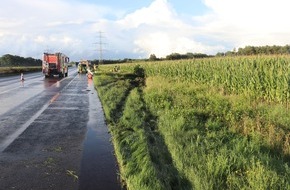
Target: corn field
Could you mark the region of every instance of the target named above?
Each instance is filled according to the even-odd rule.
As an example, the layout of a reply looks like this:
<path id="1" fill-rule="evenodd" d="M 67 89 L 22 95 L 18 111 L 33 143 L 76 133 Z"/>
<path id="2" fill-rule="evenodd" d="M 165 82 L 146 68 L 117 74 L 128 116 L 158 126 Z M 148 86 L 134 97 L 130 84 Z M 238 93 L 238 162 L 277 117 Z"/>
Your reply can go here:
<path id="1" fill-rule="evenodd" d="M 277 189 L 290 189 L 290 169 L 289 165 L 290 151 L 290 130 L 289 104 L 290 88 L 290 56 L 269 56 L 225 57 L 174 61 L 142 62 L 118 65 L 121 71 L 115 72 L 111 70 L 115 65 L 104 65 L 100 67 L 95 79 L 98 83 L 97 88 L 103 101 L 105 112 L 111 126 L 117 158 L 120 164 L 121 175 L 126 183 L 128 189 Z"/>
<path id="2" fill-rule="evenodd" d="M 148 76 L 154 76 L 159 75 L 179 81 L 202 85 L 207 85 L 208 88 L 217 87 L 226 94 L 244 94 L 253 98 L 268 102 L 273 102 L 282 104 L 288 107 L 290 95 L 290 57 L 286 56 L 259 56 L 257 57 L 237 57 L 221 58 L 199 59 L 185 61 L 165 62 L 161 62 L 157 64 L 152 63 L 143 65 Z"/>

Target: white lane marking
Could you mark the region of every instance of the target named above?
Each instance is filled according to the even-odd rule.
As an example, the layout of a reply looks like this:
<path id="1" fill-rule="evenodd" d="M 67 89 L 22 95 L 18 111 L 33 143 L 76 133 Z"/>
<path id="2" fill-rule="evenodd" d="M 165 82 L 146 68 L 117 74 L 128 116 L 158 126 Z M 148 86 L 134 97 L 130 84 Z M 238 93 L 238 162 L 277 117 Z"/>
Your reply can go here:
<path id="1" fill-rule="evenodd" d="M 27 129 L 29 125 L 35 121 L 42 113 L 45 109 L 47 109 L 50 103 L 47 103 L 25 123 L 17 130 L 6 138 L 2 144 L 0 146 L 0 152 L 3 152 L 15 139 Z"/>
<path id="2" fill-rule="evenodd" d="M 0 96 L 2 94 L 4 94 L 11 91 L 21 88 L 23 88 L 23 85 L 19 79 L 19 83 L 20 83 L 18 87 L 12 88 L 5 91 L 0 92 Z M 38 76 L 37 78 L 33 77 L 36 78 L 31 82 L 27 82 L 27 79 L 29 79 L 28 77 L 23 83 L 27 85 L 28 85 L 38 80 L 35 80 L 40 78 Z M 54 84 L 51 86 L 58 85 L 60 84 L 58 83 L 64 80 L 69 78 L 64 78 L 58 81 Z M 72 71 L 72 73 L 71 71 L 72 75 L 78 72 L 76 71 Z"/>
<path id="3" fill-rule="evenodd" d="M 0 153 L 4 151 L 9 145 L 25 131 L 40 115 L 49 107 L 49 105 L 55 101 L 63 90 L 61 90 L 61 91 L 55 94 L 42 108 L 38 111 L 26 122 L 17 130 L 6 138 L 0 145 Z M 75 80 L 75 78 L 79 75 L 76 75 L 64 88 L 64 89 L 69 85 L 70 85 L 72 81 Z M 62 80 L 64 80 L 63 78 Z M 54 85 L 56 85 L 55 83 Z"/>

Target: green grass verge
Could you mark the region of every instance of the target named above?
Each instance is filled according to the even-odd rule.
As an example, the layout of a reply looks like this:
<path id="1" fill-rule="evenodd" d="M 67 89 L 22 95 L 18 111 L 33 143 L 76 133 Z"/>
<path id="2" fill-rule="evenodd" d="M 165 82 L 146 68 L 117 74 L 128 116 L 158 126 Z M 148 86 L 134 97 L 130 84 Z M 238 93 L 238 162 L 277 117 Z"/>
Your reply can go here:
<path id="1" fill-rule="evenodd" d="M 101 99 L 112 137 L 118 162 L 119 162 L 121 177 L 126 185 L 127 189 L 237 189 L 290 189 L 290 151 L 289 146 L 290 136 L 289 131 L 290 121 L 287 107 L 256 100 L 254 101 L 244 94 L 240 95 L 234 94 L 224 94 L 219 88 L 198 83 L 190 83 L 161 75 L 156 75 L 145 78 L 146 68 L 158 67 L 156 63 L 144 63 L 144 67 L 133 65 L 121 65 L 121 72 L 112 72 L 113 66 L 101 66 L 94 78 L 95 85 Z"/>
<path id="2" fill-rule="evenodd" d="M 42 67 L 40 66 L 31 66 L 29 67 L 0 67 L 0 74 L 11 74 L 25 72 L 30 72 L 41 71 Z"/>
<path id="3" fill-rule="evenodd" d="M 156 117 L 150 113 L 145 104 L 143 94 L 143 77 L 138 75 L 138 71 L 135 73 L 122 73 L 100 72 L 94 77 L 94 81 L 97 87 L 98 92 L 102 102 L 104 111 L 112 134 L 117 158 L 119 162 L 121 176 L 124 181 L 127 189 L 179 189 L 183 186 L 189 186 L 190 184 L 180 176 L 174 166 L 169 152 L 162 138 L 156 128 Z"/>

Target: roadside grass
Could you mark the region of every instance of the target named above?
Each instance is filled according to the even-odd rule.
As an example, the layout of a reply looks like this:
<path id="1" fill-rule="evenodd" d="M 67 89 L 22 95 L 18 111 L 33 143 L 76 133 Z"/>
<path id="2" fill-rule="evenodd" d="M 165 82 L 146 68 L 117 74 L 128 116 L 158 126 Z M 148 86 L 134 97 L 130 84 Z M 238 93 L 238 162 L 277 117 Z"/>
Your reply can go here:
<path id="1" fill-rule="evenodd" d="M 289 164 L 290 158 L 288 152 L 282 140 L 290 132 L 270 129 L 271 124 L 261 120 L 262 114 L 264 108 L 255 109 L 246 104 L 247 100 L 238 100 L 236 96 L 226 97 L 213 90 L 205 91 L 203 87 L 189 87 L 185 84 L 180 83 L 179 86 L 169 80 L 153 77 L 146 80 L 147 88 L 145 93 L 150 110 L 154 110 L 158 118 L 158 128 L 163 136 L 178 170 L 182 174 L 192 183 L 193 189 L 290 189 L 290 171 Z M 256 129 L 265 127 L 269 129 Z"/>
<path id="2" fill-rule="evenodd" d="M 0 74 L 12 74 L 14 73 L 17 74 L 15 73 L 28 72 L 41 71 L 42 67 L 40 66 L 30 66 L 28 67 L 0 67 Z"/>
<path id="3" fill-rule="evenodd" d="M 111 71 L 114 66 L 100 66 L 100 70 L 95 74 L 94 81 L 102 103 L 112 136 L 116 155 L 119 163 L 121 176 L 128 189 L 290 189 L 290 128 L 290 119 L 287 100 L 279 101 L 262 98 L 255 94 L 250 90 L 248 94 L 246 89 L 234 90 L 230 93 L 231 86 L 226 87 L 219 85 L 208 85 L 216 81 L 201 82 L 193 77 L 189 82 L 191 70 L 187 64 L 185 69 L 180 68 L 188 63 L 176 62 L 162 63 L 154 62 L 152 63 L 144 63 L 121 65 L 120 73 Z M 199 77 L 210 77 L 211 73 L 200 73 Z M 165 72 L 170 66 L 170 72 Z M 280 97 L 287 98 L 287 94 Z M 279 95 L 268 96 L 272 98 Z"/>
<path id="4" fill-rule="evenodd" d="M 137 69 L 135 73 L 113 73 L 99 71 L 94 79 L 103 107 L 109 126 L 110 131 L 112 135 L 115 151 L 119 164 L 121 176 L 127 189 L 181 189 L 183 186 L 190 190 L 190 183 L 178 173 L 174 166 L 170 155 L 164 142 L 162 137 L 156 129 L 156 117 L 150 113 L 145 104 L 143 94 L 143 80 L 142 71 Z"/>
<path id="5" fill-rule="evenodd" d="M 63 148 L 60 146 L 58 146 L 54 148 L 53 151 L 60 153 L 63 152 Z"/>
<path id="6" fill-rule="evenodd" d="M 77 174 L 76 176 L 76 172 L 72 170 L 66 170 L 66 174 L 71 177 L 73 178 L 74 182 L 77 182 L 79 178 Z"/>
<path id="7" fill-rule="evenodd" d="M 56 160 L 54 158 L 50 157 L 48 157 L 44 162 L 43 164 L 48 167 L 50 167 L 56 164 Z"/>

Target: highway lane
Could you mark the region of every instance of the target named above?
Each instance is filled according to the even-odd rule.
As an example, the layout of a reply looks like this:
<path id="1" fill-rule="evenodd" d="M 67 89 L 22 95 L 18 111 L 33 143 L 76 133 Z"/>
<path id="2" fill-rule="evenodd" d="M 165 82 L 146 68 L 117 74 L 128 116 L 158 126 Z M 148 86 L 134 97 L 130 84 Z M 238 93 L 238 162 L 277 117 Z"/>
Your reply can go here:
<path id="1" fill-rule="evenodd" d="M 60 85 L 60 81 L 66 78 L 61 78 L 55 77 L 46 79 L 40 71 L 36 73 L 30 73 L 24 75 L 25 80 L 20 82 L 20 75 L 16 76 L 0 77 L 0 116 L 5 113 L 12 109 L 17 109 L 19 105 L 42 92 L 52 86 L 55 85 L 55 86 Z M 77 72 L 76 68 L 71 68 L 69 72 L 70 77 L 76 76 Z"/>
<path id="2" fill-rule="evenodd" d="M 70 72 L 70 76 L 66 78 L 52 77 L 54 78 L 45 78 L 41 72 L 36 73 L 24 74 L 24 81 L 20 81 L 20 75 L 18 76 L 1 77 L 0 80 L 0 125 L 0 152 L 2 151 L 20 135 L 30 124 L 32 122 L 48 107 L 49 101 L 53 98 L 73 79 L 77 76 L 77 71 L 74 67 Z"/>
<path id="3" fill-rule="evenodd" d="M 86 125 L 88 117 L 88 98 L 86 93 L 79 93 L 87 88 L 86 76 L 79 76 L 76 74 L 70 73 L 69 77 L 60 79 L 58 77 L 45 79 L 43 75 L 31 74 L 24 75 L 25 79 L 23 86 L 20 82 L 20 76 L 9 77 L 9 80 L 3 78 L 1 83 L 2 89 L 1 100 L 6 106 L 2 110 L 0 117 L 0 180 L 1 188 L 8 189 L 77 189 L 78 184 L 73 175 L 68 176 L 68 171 L 76 175 L 80 168 L 80 164 L 82 156 L 82 143 L 84 140 L 86 132 Z M 80 95 L 82 101 L 76 101 Z M 75 101 L 75 108 L 74 110 L 72 105 Z"/>
<path id="4" fill-rule="evenodd" d="M 89 171 L 98 171 L 98 168 L 91 167 L 88 161 L 104 163 L 104 160 L 97 160 L 100 158 L 86 158 L 86 155 L 96 155 L 94 154 L 88 154 L 87 151 L 91 152 L 92 146 L 98 146 L 103 147 L 103 144 L 86 146 L 91 141 L 89 136 L 96 137 L 89 131 L 104 131 L 101 135 L 103 140 L 107 133 L 105 151 L 97 154 L 107 154 L 104 158 L 107 161 L 100 171 L 106 171 L 106 179 L 93 184 L 101 189 L 108 186 L 112 189 L 120 189 L 117 179 L 117 170 L 115 161 L 113 155 L 113 151 L 105 123 L 95 119 L 98 115 L 103 114 L 100 104 L 96 105 L 89 104 L 93 99 L 97 98 L 96 93 L 92 86 L 92 82 L 87 79 L 86 75 L 78 75 L 76 68 L 69 69 L 69 76 L 61 79 L 57 77 L 45 79 L 41 73 L 25 74 L 25 79 L 24 83 L 20 83 L 20 76 L 12 76 L 0 78 L 0 182 L 0 189 L 70 189 L 81 189 L 79 183 L 84 187 L 91 186 L 92 182 L 96 180 L 94 176 L 102 176 L 102 173 L 94 174 Z M 99 130 L 87 130 L 93 127 Z M 96 113 L 91 110 L 99 110 Z M 81 176 L 81 184 L 78 176 Z M 86 161 L 86 166 L 82 165 Z"/>

